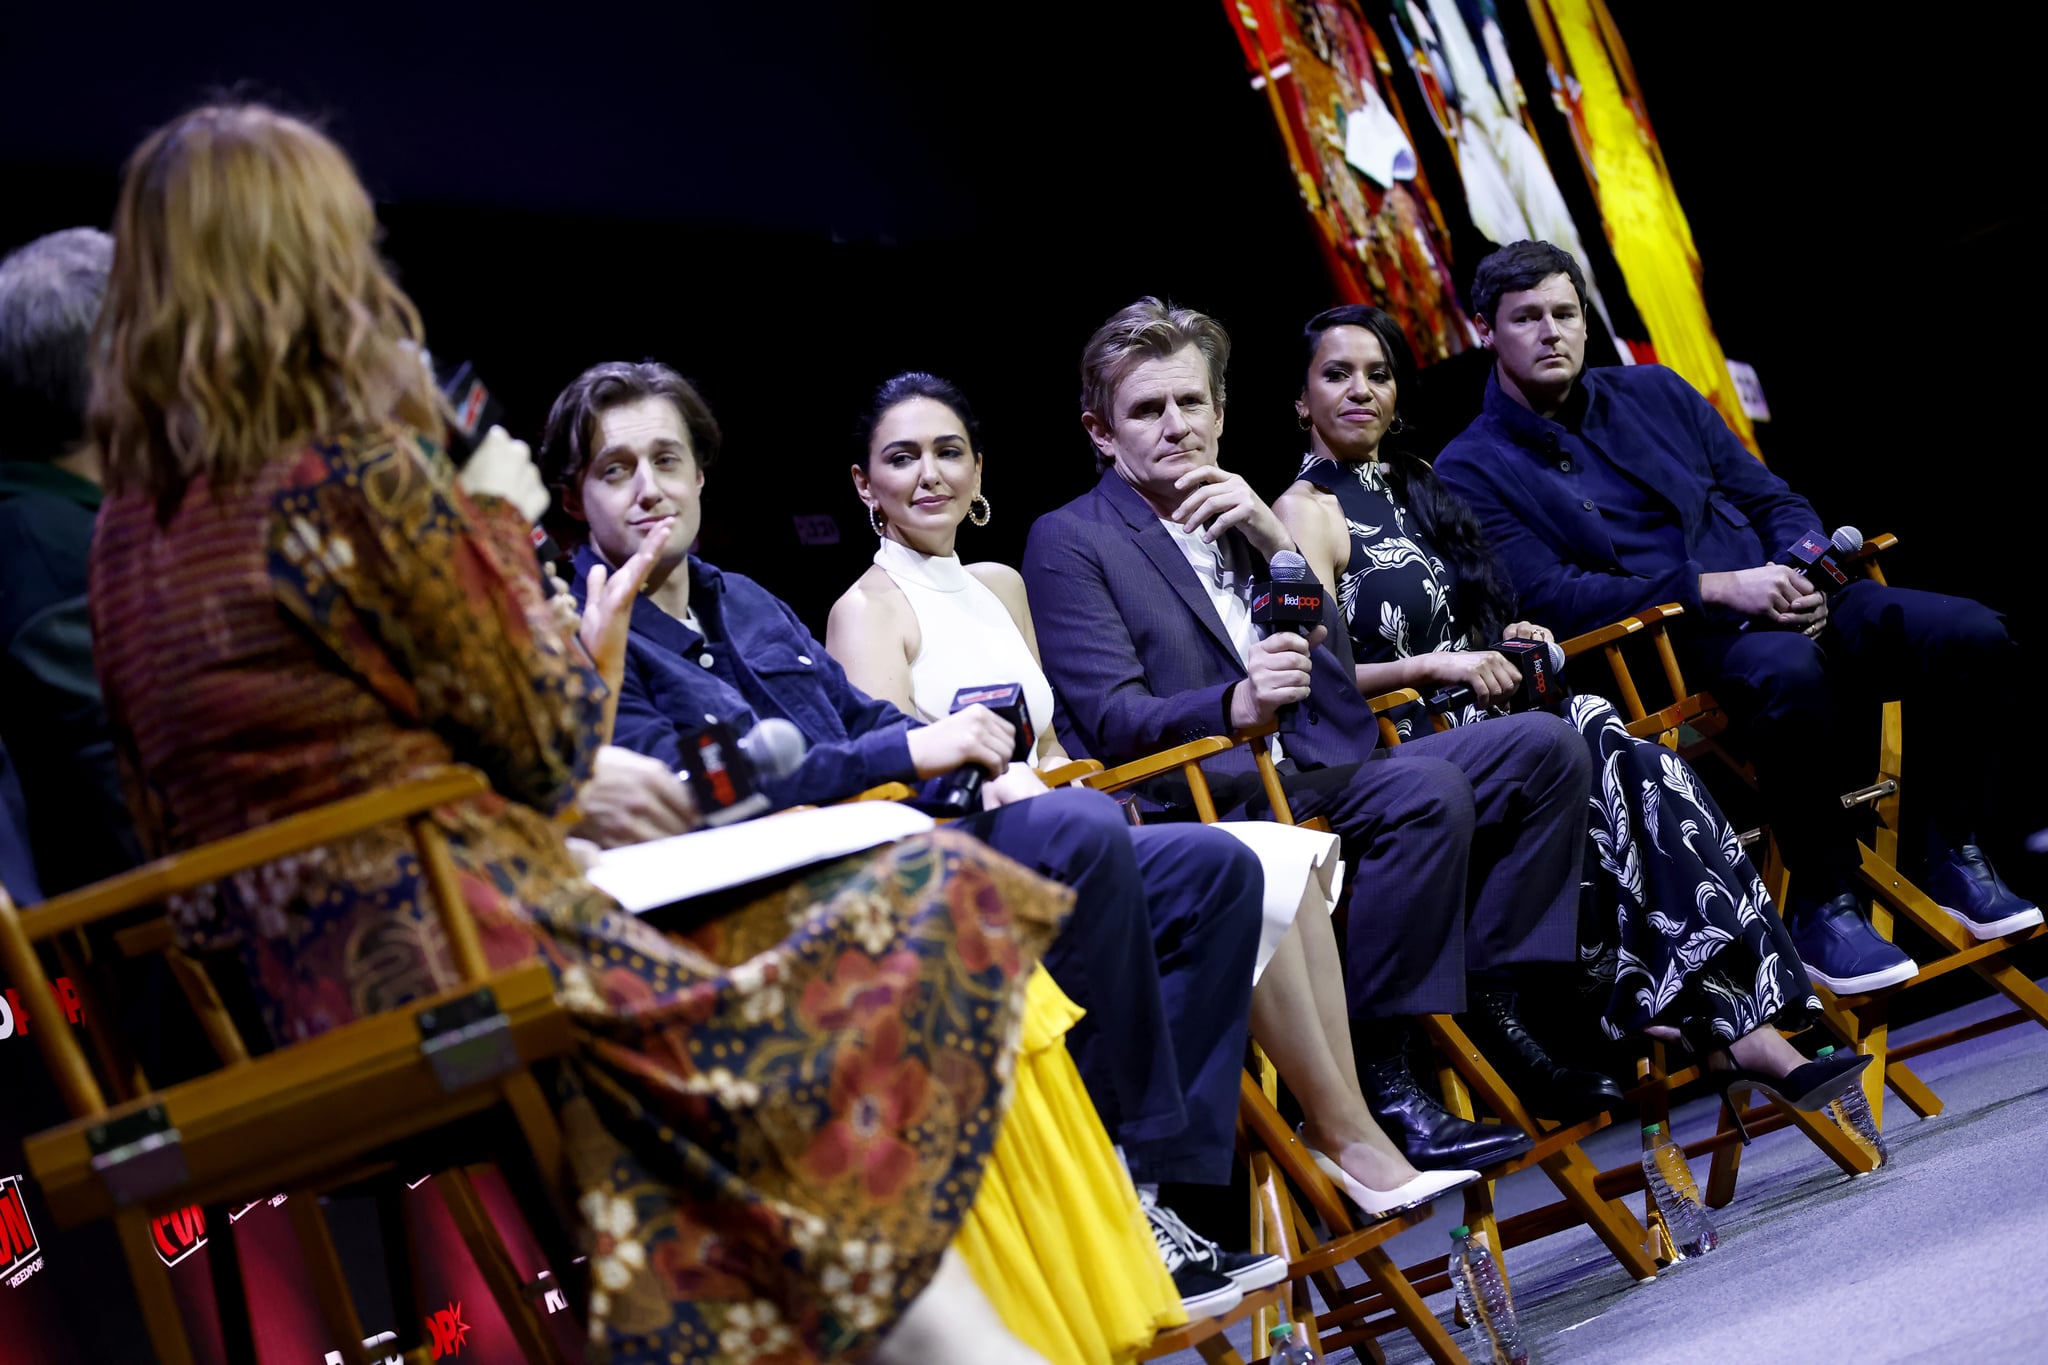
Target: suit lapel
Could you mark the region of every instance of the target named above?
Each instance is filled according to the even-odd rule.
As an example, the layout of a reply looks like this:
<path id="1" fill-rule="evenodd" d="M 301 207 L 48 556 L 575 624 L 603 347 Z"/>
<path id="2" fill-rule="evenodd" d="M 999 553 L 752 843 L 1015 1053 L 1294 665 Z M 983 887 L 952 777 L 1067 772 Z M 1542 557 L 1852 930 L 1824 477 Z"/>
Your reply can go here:
<path id="1" fill-rule="evenodd" d="M 1238 663 L 1238 653 L 1196 571 L 1147 503 L 1111 469 L 1104 472 L 1097 489 L 1117 510 L 1129 527 L 1134 543 L 1231 660 Z"/>

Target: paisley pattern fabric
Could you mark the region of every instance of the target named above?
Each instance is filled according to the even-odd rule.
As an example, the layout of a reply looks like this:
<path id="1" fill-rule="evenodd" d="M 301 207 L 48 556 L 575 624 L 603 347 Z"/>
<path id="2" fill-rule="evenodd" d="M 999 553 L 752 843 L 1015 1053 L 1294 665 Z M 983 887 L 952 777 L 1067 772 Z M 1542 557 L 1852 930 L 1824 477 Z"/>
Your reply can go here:
<path id="1" fill-rule="evenodd" d="M 1714 1048 L 1765 1025 L 1798 1028 L 1821 1005 L 1775 908 L 1727 819 L 1687 763 L 1666 748 L 1630 736 L 1610 703 L 1594 695 L 1572 698 L 1568 717 L 1586 740 L 1600 772 L 1590 798 L 1585 881 L 1579 918 L 1580 960 L 1605 1033 L 1616 1040 L 1656 1023 L 1677 1026 L 1695 1049 Z M 1311 455 L 1299 476 L 1336 497 L 1350 527 L 1351 553 L 1336 586 L 1360 664 L 1472 647 L 1453 613 L 1456 579 L 1394 498 L 1377 464 L 1340 465 Z M 1426 710 L 1413 705 L 1391 715 L 1402 738 L 1431 731 Z M 1472 724 L 1491 713 L 1470 706 L 1450 717 L 1455 723 Z"/>
<path id="2" fill-rule="evenodd" d="M 524 524 L 499 505 L 471 501 L 431 444 L 407 436 L 375 445 L 308 448 L 233 489 L 196 484 L 167 513 L 135 494 L 108 499 L 93 549 L 91 606 L 101 672 L 141 833 L 153 853 L 184 848 L 344 797 L 471 763 L 491 777 L 495 794 L 436 812 L 494 968 L 540 956 L 593 1044 L 555 1078 L 591 1259 L 594 1357 L 620 1362 L 831 1361 L 865 1353 L 928 1280 L 974 1199 L 1008 1099 L 1030 971 L 1070 904 L 1070 894 L 965 838 L 941 832 L 822 867 L 668 934 L 622 911 L 580 876 L 551 820 L 589 770 L 604 691 L 542 602 Z M 175 908 L 185 943 L 240 951 L 267 1021 L 281 1041 L 303 1038 L 458 981 L 405 832 L 386 828 L 237 877 Z"/>

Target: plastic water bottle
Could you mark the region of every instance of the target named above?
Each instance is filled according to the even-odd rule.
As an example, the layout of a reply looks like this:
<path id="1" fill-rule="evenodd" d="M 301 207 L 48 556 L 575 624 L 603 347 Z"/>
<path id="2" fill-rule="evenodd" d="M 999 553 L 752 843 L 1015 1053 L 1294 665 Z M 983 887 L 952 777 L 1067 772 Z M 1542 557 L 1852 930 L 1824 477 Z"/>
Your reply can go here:
<path id="1" fill-rule="evenodd" d="M 1828 1104 L 1828 1113 L 1842 1130 L 1860 1147 L 1873 1156 L 1877 1167 L 1882 1167 L 1889 1159 L 1889 1150 L 1871 1111 L 1864 1091 L 1860 1083 L 1850 1087 Z M 1817 1060 L 1830 1056 L 1837 1050 L 1832 1046 L 1821 1048 L 1815 1055 Z"/>
<path id="2" fill-rule="evenodd" d="M 1662 1136 L 1661 1124 L 1652 1124 L 1644 1127 L 1642 1164 L 1649 1191 L 1664 1222 L 1677 1260 L 1695 1258 L 1718 1247 L 1718 1239 L 1682 1150 L 1667 1136 Z"/>
<path id="3" fill-rule="evenodd" d="M 1301 1325 L 1282 1323 L 1269 1331 L 1270 1354 L 1267 1365 L 1316 1365 L 1315 1356 L 1305 1337 L 1305 1332 Z"/>
<path id="4" fill-rule="evenodd" d="M 1520 1337 L 1511 1298 L 1484 1241 L 1471 1233 L 1470 1227 L 1462 1225 L 1450 1231 L 1453 1247 L 1447 1268 L 1460 1306 L 1471 1329 L 1466 1354 L 1475 1365 L 1527 1365 L 1530 1356 Z"/>

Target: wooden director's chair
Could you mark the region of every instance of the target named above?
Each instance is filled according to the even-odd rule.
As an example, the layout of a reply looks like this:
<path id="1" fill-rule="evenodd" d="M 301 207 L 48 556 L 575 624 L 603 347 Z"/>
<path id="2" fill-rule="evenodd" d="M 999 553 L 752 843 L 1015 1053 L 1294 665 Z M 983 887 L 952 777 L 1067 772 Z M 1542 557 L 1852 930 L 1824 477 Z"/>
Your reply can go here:
<path id="1" fill-rule="evenodd" d="M 1226 1335 L 1229 1328 L 1250 1319 L 1255 1347 L 1264 1342 L 1270 1328 L 1284 1317 L 1293 1322 L 1308 1308 L 1306 1294 L 1295 1295 L 1295 1287 L 1313 1268 L 1285 1248 L 1261 1241 L 1261 1223 L 1254 1209 L 1254 1249 L 1281 1253 L 1289 1259 L 1289 1280 L 1249 1294 L 1229 1312 L 1163 1330 L 1136 1359 L 1151 1360 L 1193 1348 L 1211 1365 L 1245 1365 Z M 1111 793 L 1184 765 L 1199 777 L 1199 760 L 1232 747 L 1233 739 L 1209 738 L 1106 772 L 1102 762 L 1080 759 L 1039 774 L 1049 788 L 1080 784 Z M 1362 1258 L 1400 1228 L 1429 1216 L 1426 1208 L 1335 1240 L 1322 1251 L 1339 1261 Z M 1247 1075 L 1240 1101 L 1240 1138 L 1244 1133 L 1252 1107 L 1263 1105 L 1271 1120 L 1262 1125 L 1293 1140 L 1271 1104 L 1271 1092 L 1260 1094 Z M 894 781 L 863 791 L 851 800 L 908 800 L 917 794 L 909 785 Z M 1344 1213 L 1326 1176 L 1304 1161 L 1307 1174 L 1321 1183 L 1340 1216 Z M 1297 1316 L 1287 1316 L 1285 1301 L 1298 1297 Z M 1215 813 L 1211 802 L 1204 818 L 1213 820 Z M 1385 1268 L 1398 1278 L 1399 1273 L 1388 1261 Z M 1254 1164 L 1254 1185 L 1258 1185 L 1258 1167 Z M 1285 1186 L 1279 1188 L 1279 1198 L 1286 1199 Z M 1202 798 L 1207 801 L 1207 786 L 1201 786 Z"/>
<path id="2" fill-rule="evenodd" d="M 1495 1218 L 1492 1177 L 1466 1193 L 1467 1224 L 1482 1232 L 1498 1258 L 1504 1251 L 1585 1221 L 1585 1201 L 1567 1197 L 1502 1221 Z M 1698 1064 L 1670 1071 L 1662 1042 L 1650 1039 L 1646 1055 L 1638 1059 L 1635 1085 L 1625 1093 L 1644 1123 L 1669 1124 L 1669 1094 L 1701 1077 Z M 1713 708 L 1712 699 L 1685 694 L 1654 715 L 1646 714 L 1630 682 L 1631 735 L 1661 739 Z M 1873 1169 L 1873 1159 L 1827 1116 L 1794 1112 L 1789 1115 L 1821 1149 L 1852 1175 Z M 1633 619 L 1559 643 L 1568 660 L 1598 649 L 1618 658 L 1619 641 L 1649 629 L 1645 621 Z M 1689 1146 L 1688 1156 L 1710 1149 L 1716 1152 L 1715 1176 L 1724 1184 L 1717 1206 L 1732 1198 L 1736 1157 L 1730 1155 L 1741 1132 L 1726 1113 L 1714 1143 Z M 1633 1161 L 1593 1173 L 1592 1192 L 1600 1200 L 1613 1201 L 1646 1189 L 1640 1163 Z M 1668 1264 L 1676 1258 L 1655 1202 L 1647 1200 L 1642 1247 L 1657 1264 Z M 1381 738 L 1390 747 L 1402 742 L 1390 713 L 1421 700 L 1413 689 L 1403 689 L 1371 699 L 1380 718 Z M 1446 1105 L 1460 1117 L 1474 1117 L 1471 1090 L 1455 1067 L 1443 1067 L 1438 1074 Z M 1556 1132 L 1557 1126 L 1518 1111 L 1511 1117 L 1492 1096 L 1481 1095 L 1492 1111 L 1536 1138 Z M 1453 1057 L 1470 1043 L 1445 1033 L 1442 1020 L 1434 1018 L 1424 1024 L 1442 1054 Z M 1431 1292 L 1442 1286 L 1448 1257 L 1407 1268 Z M 1768 1114 L 1776 1127 L 1787 1119 L 1766 1104 L 1744 1118 L 1753 1128 Z M 1441 717 L 1432 717 L 1437 729 L 1446 728 Z"/>
<path id="3" fill-rule="evenodd" d="M 1882 709 L 1875 781 L 1840 797 L 1845 807 L 1869 806 L 1875 819 L 1874 838 L 1861 846 L 1860 878 L 1872 895 L 1871 918 L 1879 934 L 1890 940 L 1903 920 L 1944 950 L 1937 956 L 1919 955 L 1920 971 L 1905 983 L 1879 991 L 1839 997 L 1817 983 L 1825 1025 L 1843 1043 L 1874 1059 L 1862 1081 L 1873 1115 L 1882 1120 L 1884 1091 L 1888 1086 L 1921 1118 L 1940 1113 L 1944 1102 L 1905 1064 L 1910 1058 L 2030 1020 L 2048 1028 L 2048 995 L 2005 956 L 2012 947 L 2048 932 L 2042 925 L 1998 939 L 1977 941 L 1938 908 L 1929 897 L 1898 870 L 1902 752 L 1902 703 L 1892 700 Z M 1732 722 L 1712 696 L 1687 687 L 1667 626 L 1684 614 L 1681 605 L 1666 604 L 1573 641 L 1584 652 L 1596 648 L 1606 657 L 1631 734 L 1655 738 L 1689 758 L 1713 756 L 1754 787 L 1754 769 L 1732 756 L 1718 740 Z M 2015 1010 L 1894 1049 L 1889 1045 L 1889 1004 L 1902 992 L 1967 967 L 2012 1001 Z M 1724 1106 L 1720 1130 L 1710 1139 L 1686 1146 L 1688 1156 L 1715 1151 L 1706 1200 L 1717 1207 L 1731 1198 L 1740 1155 L 1732 1112 Z M 1671 702 L 1658 712 L 1647 710 L 1623 648 L 1642 639 L 1651 642 Z M 1745 834 L 1773 898 L 1784 906 L 1791 873 L 1767 828 Z M 1847 1170 L 1870 1170 L 1872 1154 L 1853 1144 L 1855 1163 L 1829 1138 L 1831 1125 L 1801 1121 L 1800 1126 Z M 1867 540 L 1849 563 L 1880 584 L 1887 581 L 1875 557 L 1898 544 L 1895 535 L 1883 534 Z M 1773 1130 L 1791 1119 L 1764 1106 L 1741 1116 L 1751 1134 Z M 1690 1068 L 1669 1078 L 1674 1086 L 1696 1075 Z"/>
<path id="4" fill-rule="evenodd" d="M 1282 1255 L 1289 1261 L 1293 1321 L 1305 1324 L 1319 1355 L 1347 1347 L 1376 1360 L 1378 1335 L 1405 1327 L 1439 1365 L 1465 1361 L 1445 1326 L 1427 1307 L 1422 1296 L 1449 1287 L 1446 1256 L 1403 1270 L 1380 1246 L 1395 1233 L 1430 1216 L 1429 1206 L 1360 1226 L 1334 1184 L 1317 1168 L 1277 1110 L 1278 1075 L 1262 1051 L 1253 1046 L 1253 1067 L 1242 1079 L 1239 1140 L 1252 1176 L 1252 1248 Z M 1423 1029 L 1447 1061 L 1442 1071 L 1446 1103 L 1467 1119 L 1472 1117 L 1471 1094 L 1478 1093 L 1501 1120 L 1520 1126 L 1535 1144 L 1529 1153 L 1487 1169 L 1486 1180 L 1466 1190 L 1467 1220 L 1500 1247 L 1489 1193 L 1494 1178 L 1539 1165 L 1636 1280 L 1654 1278 L 1656 1263 L 1645 1249 L 1646 1229 L 1624 1205 L 1595 1191 L 1596 1171 L 1578 1143 L 1611 1120 L 1604 1114 L 1565 1128 L 1542 1129 L 1449 1015 L 1426 1016 Z M 1205 823 L 1219 816 L 1200 764 L 1231 747 L 1271 735 L 1276 727 L 1270 724 L 1226 737 L 1210 737 L 1080 779 L 1089 787 L 1112 792 L 1177 770 L 1187 780 L 1194 809 Z M 1253 755 L 1276 821 L 1295 823 L 1267 746 L 1253 744 Z M 1347 1286 L 1336 1272 L 1348 1260 L 1364 1271 L 1364 1284 Z M 1307 1288 L 1313 1280 L 1328 1309 L 1317 1315 Z M 1262 1311 L 1255 1320 L 1258 1340 L 1275 1322 Z M 1415 698 L 1407 691 L 1389 703 Z"/>
<path id="5" fill-rule="evenodd" d="M 333 803 L 154 863 L 20 912 L 0 888 L 0 964 L 28 1007 L 37 1042 L 74 1120 L 26 1140 L 26 1158 L 56 1220 L 64 1227 L 107 1218 L 115 1224 L 157 1359 L 165 1365 L 192 1365 L 194 1358 L 176 1296 L 148 1236 L 152 1219 L 197 1204 L 207 1211 L 215 1293 L 227 1356 L 236 1365 L 256 1358 L 228 1209 L 284 1192 L 327 1331 L 349 1365 L 369 1365 L 364 1336 L 319 1200 L 324 1193 L 368 1181 L 378 1196 L 403 1358 L 411 1365 L 429 1361 L 404 1229 L 401 1180 L 433 1170 L 435 1184 L 527 1362 L 564 1361 L 535 1307 L 553 1280 L 523 1284 L 465 1169 L 466 1163 L 496 1158 L 512 1186 L 556 1220 L 544 1239 L 571 1226 L 556 1199 L 565 1172 L 561 1132 L 529 1067 L 572 1050 L 572 1027 L 539 960 L 494 973 L 488 966 L 444 836 L 431 819 L 434 809 L 490 790 L 481 773 L 460 769 L 442 776 Z M 407 824 L 462 984 L 262 1056 L 252 1056 L 202 967 L 174 947 L 162 904 L 241 872 L 398 820 Z M 163 951 L 224 1066 L 197 1079 L 155 1089 L 102 1021 L 90 1036 L 106 1082 L 96 1076 L 50 988 L 39 950 L 54 952 L 87 991 L 76 965 L 110 937 L 128 954 Z M 566 1236 L 550 1259 L 567 1274 Z M 89 1003 L 87 1020 L 107 1016 Z"/>

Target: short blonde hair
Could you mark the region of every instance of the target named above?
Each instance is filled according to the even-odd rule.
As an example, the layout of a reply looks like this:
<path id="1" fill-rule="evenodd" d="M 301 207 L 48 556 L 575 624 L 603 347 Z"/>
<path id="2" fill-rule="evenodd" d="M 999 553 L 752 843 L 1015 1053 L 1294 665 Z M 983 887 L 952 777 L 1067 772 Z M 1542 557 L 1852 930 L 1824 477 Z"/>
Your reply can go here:
<path id="1" fill-rule="evenodd" d="M 1192 345 L 1206 361 L 1213 401 L 1219 413 L 1225 406 L 1225 378 L 1231 342 L 1223 326 L 1206 314 L 1147 296 L 1117 312 L 1094 333 L 1085 346 L 1081 362 L 1081 409 L 1106 424 L 1114 421 L 1113 405 L 1116 388 L 1130 371 L 1143 361 L 1171 356 Z"/>
<path id="2" fill-rule="evenodd" d="M 402 426 L 439 434 L 439 398 L 418 346 L 421 330 L 417 312 L 376 255 L 377 224 L 369 198 L 341 148 L 308 124 L 258 104 L 199 107 L 150 134 L 128 162 L 114 223 L 115 256 L 96 335 L 90 424 L 105 454 L 105 476 L 111 490 L 147 489 L 167 512 L 195 477 L 232 486 L 303 442 L 374 434 Z"/>

